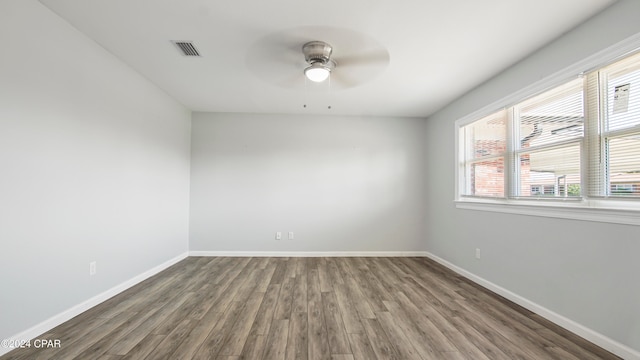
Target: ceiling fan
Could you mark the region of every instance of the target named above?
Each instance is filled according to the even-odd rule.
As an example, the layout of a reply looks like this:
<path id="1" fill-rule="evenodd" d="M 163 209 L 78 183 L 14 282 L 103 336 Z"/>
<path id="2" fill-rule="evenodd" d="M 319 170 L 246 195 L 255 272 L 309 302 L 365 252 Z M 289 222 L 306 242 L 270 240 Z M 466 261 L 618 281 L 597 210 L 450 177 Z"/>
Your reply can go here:
<path id="1" fill-rule="evenodd" d="M 249 70 L 256 76 L 267 82 L 280 87 L 293 90 L 304 89 L 309 79 L 313 82 L 323 82 L 330 77 L 332 91 L 346 89 L 362 85 L 384 72 L 389 63 L 389 53 L 382 45 L 365 34 L 348 29 L 320 26 L 302 26 L 274 33 L 259 39 L 249 47 L 246 57 L 246 63 Z"/>
<path id="2" fill-rule="evenodd" d="M 332 47 L 328 43 L 321 41 L 313 41 L 305 43 L 302 48 L 305 60 L 310 65 L 304 69 L 305 76 L 310 80 L 316 82 L 324 82 L 330 75 L 330 73 L 337 65 L 335 61 L 331 59 Z"/>

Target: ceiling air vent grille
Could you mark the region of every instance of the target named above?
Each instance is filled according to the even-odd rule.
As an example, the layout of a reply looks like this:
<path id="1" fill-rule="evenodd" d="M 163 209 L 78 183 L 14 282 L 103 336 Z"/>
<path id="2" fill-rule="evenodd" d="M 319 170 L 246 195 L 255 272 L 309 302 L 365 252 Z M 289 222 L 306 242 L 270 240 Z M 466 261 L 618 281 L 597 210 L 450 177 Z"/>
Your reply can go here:
<path id="1" fill-rule="evenodd" d="M 172 41 L 180 50 L 184 56 L 192 56 L 199 57 L 201 56 L 197 49 L 195 47 L 193 43 L 188 41 Z"/>

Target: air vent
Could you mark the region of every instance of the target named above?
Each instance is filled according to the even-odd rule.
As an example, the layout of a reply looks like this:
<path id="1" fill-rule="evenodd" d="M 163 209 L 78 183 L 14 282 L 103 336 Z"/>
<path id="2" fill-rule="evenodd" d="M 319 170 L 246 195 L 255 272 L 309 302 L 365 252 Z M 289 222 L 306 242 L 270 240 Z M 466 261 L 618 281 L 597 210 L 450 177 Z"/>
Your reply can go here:
<path id="1" fill-rule="evenodd" d="M 188 41 L 172 41 L 180 50 L 183 55 L 186 56 L 195 57 L 199 57 L 201 56 L 197 49 L 195 47 L 193 43 Z"/>

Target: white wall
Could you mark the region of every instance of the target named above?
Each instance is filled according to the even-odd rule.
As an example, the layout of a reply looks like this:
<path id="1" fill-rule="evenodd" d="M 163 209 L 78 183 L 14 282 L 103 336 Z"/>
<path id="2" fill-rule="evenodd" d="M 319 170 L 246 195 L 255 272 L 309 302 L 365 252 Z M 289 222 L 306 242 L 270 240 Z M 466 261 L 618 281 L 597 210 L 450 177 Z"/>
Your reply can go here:
<path id="1" fill-rule="evenodd" d="M 190 148 L 190 112 L 95 43 L 84 36 L 35 0 L 1 0 L 0 6 L 0 199 L 0 340 L 22 332 L 162 263 L 188 251 L 188 207 Z M 89 261 L 97 261 L 97 275 L 89 277 Z"/>
<path id="2" fill-rule="evenodd" d="M 424 133 L 424 119 L 232 114 L 194 113 L 192 127 L 191 215 L 190 251 L 275 251 L 279 252 L 406 251 L 423 250 L 423 191 L 425 182 Z M 283 231 L 283 240 L 274 240 L 275 231 Z M 295 240 L 286 240 L 288 230 L 294 232 Z"/>
<path id="3" fill-rule="evenodd" d="M 474 90 L 428 119 L 426 135 L 428 177 L 426 202 L 426 242 L 428 251 L 472 273 L 601 334 L 627 347 L 640 351 L 640 286 L 638 280 L 640 272 L 640 227 L 524 216 L 456 209 L 454 205 L 454 124 L 456 120 L 639 32 L 640 1 L 621 1 L 543 49 Z M 481 248 L 482 259 L 477 261 L 474 257 L 475 248 Z"/>

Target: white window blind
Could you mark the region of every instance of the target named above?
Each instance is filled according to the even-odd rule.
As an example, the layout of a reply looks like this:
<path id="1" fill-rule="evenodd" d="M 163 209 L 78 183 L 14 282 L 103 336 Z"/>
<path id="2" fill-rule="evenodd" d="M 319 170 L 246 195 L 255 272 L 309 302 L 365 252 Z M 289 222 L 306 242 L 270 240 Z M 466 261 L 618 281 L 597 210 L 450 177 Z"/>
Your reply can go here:
<path id="1" fill-rule="evenodd" d="M 512 195 L 516 197 L 579 197 L 581 193 L 581 143 L 584 131 L 583 79 L 579 78 L 527 100 L 514 106 L 514 118 L 515 180 L 516 186 Z"/>
<path id="2" fill-rule="evenodd" d="M 601 107 L 599 127 L 600 131 L 599 137 L 590 137 L 597 142 L 588 145 L 594 148 L 599 148 L 601 161 L 599 165 L 591 175 L 591 182 L 598 184 L 599 196 L 626 197 L 633 197 L 640 196 L 640 53 L 601 69 L 598 73 L 598 80 L 600 87 L 600 101 Z"/>

